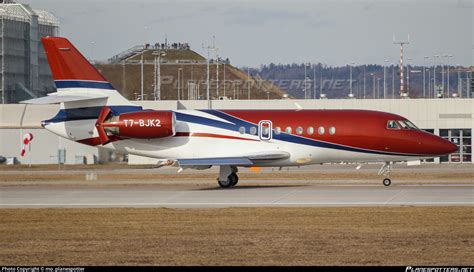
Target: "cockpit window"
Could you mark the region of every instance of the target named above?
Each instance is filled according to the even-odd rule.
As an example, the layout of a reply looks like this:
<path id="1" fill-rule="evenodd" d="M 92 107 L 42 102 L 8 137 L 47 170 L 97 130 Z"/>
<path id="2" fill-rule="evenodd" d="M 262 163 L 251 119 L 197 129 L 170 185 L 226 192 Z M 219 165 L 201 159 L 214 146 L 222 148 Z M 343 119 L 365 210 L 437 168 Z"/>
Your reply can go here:
<path id="1" fill-rule="evenodd" d="M 401 120 L 398 120 L 396 121 L 400 128 L 403 129 L 409 129 L 408 125 L 406 123 Z"/>
<path id="2" fill-rule="evenodd" d="M 387 123 L 387 128 L 390 129 L 399 129 L 398 125 L 397 124 L 394 120 L 389 120 Z"/>
<path id="3" fill-rule="evenodd" d="M 387 123 L 387 129 L 405 129 L 418 130 L 418 127 L 408 120 L 389 120 Z"/>
<path id="4" fill-rule="evenodd" d="M 418 127 L 408 120 L 404 120 L 404 123 L 411 129 L 418 129 Z"/>

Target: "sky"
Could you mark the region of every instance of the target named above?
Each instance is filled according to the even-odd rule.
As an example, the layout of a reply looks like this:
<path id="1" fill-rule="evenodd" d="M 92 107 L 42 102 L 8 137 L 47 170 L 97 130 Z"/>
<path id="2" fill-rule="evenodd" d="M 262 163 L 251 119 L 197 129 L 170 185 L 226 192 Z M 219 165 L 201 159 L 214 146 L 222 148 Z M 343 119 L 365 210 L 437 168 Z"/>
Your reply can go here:
<path id="1" fill-rule="evenodd" d="M 192 49 L 205 56 L 207 52 L 201 45 L 212 45 L 214 35 L 219 51 L 219 56 L 228 57 L 233 65 L 241 67 L 247 66 L 254 67 L 270 63 L 321 63 L 332 66 L 342 66 L 353 62 L 357 64 L 381 64 L 398 62 L 400 53 L 398 45 L 393 44 L 393 35 L 398 40 L 406 40 L 410 37 L 410 44 L 405 47 L 405 56 L 412 59 L 410 63 L 420 65 L 443 61 L 455 65 L 469 66 L 474 64 L 474 0 L 415 0 L 385 0 L 371 1 L 367 0 L 305 1 L 259 0 L 249 1 L 211 0 L 205 1 L 177 0 L 173 1 L 133 0 L 87 0 L 83 1 L 61 0 L 17 0 L 34 8 L 50 11 L 60 20 L 60 35 L 68 38 L 87 56 L 99 60 L 104 60 L 133 46 L 147 43 L 163 42 L 166 36 L 170 42 L 188 42 Z M 435 59 L 433 55 L 453 55 L 453 58 Z"/>

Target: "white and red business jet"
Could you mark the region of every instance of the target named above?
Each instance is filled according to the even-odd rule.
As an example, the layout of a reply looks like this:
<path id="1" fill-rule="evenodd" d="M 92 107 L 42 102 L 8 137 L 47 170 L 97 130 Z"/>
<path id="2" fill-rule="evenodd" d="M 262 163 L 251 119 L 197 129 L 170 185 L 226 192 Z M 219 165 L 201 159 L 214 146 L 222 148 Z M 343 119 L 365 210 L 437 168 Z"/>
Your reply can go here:
<path id="1" fill-rule="evenodd" d="M 92 146 L 100 146 L 114 151 L 160 159 L 159 166 L 170 165 L 182 168 L 205 169 L 214 165 L 220 167 L 218 182 L 221 187 L 232 187 L 238 183 L 237 167 L 272 167 L 295 166 L 326 163 L 351 162 L 357 163 L 378 162 L 385 163 L 379 173 L 387 176 L 382 183 L 387 186 L 391 184 L 389 177 L 392 163 L 398 161 L 416 160 L 444 155 L 457 151 L 456 145 L 435 135 L 422 131 L 404 117 L 386 112 L 359 110 L 178 110 L 146 110 L 122 97 L 114 88 L 67 39 L 59 37 L 45 37 L 42 41 L 58 92 L 45 97 L 29 100 L 23 103 L 39 104 L 60 103 L 60 111 L 54 118 L 41 122 L 44 128 L 64 138 Z"/>

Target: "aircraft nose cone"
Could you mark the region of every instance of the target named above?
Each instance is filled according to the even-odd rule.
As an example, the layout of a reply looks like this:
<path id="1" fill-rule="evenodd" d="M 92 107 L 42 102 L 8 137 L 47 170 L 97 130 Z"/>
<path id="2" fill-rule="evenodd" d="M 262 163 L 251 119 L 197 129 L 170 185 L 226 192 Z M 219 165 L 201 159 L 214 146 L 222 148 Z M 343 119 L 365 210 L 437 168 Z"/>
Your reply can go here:
<path id="1" fill-rule="evenodd" d="M 458 150 L 458 146 L 450 142 L 449 141 L 449 145 L 446 147 L 448 151 L 448 153 L 453 153 L 457 151 Z"/>
<path id="2" fill-rule="evenodd" d="M 437 145 L 437 154 L 443 155 L 448 154 L 450 154 L 455 152 L 458 150 L 458 146 L 447 140 L 440 138 L 440 140 L 438 144 Z"/>

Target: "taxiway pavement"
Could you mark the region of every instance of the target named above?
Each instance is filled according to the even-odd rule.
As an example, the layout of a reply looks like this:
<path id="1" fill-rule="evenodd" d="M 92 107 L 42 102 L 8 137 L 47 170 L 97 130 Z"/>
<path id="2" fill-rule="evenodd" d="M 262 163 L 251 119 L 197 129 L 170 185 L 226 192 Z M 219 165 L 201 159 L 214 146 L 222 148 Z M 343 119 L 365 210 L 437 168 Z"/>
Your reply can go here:
<path id="1" fill-rule="evenodd" d="M 342 206 L 402 206 L 406 205 L 421 206 L 474 205 L 474 185 L 401 185 L 386 187 L 379 185 L 336 185 L 332 186 L 308 184 L 304 185 L 255 185 L 242 183 L 233 188 L 225 189 L 210 185 L 202 186 L 191 185 L 187 186 L 147 186 L 133 185 L 109 188 L 105 187 L 28 187 L 0 187 L 0 208 L 98 208 L 121 207 L 157 207 L 180 208 L 256 207 L 319 207 Z"/>

